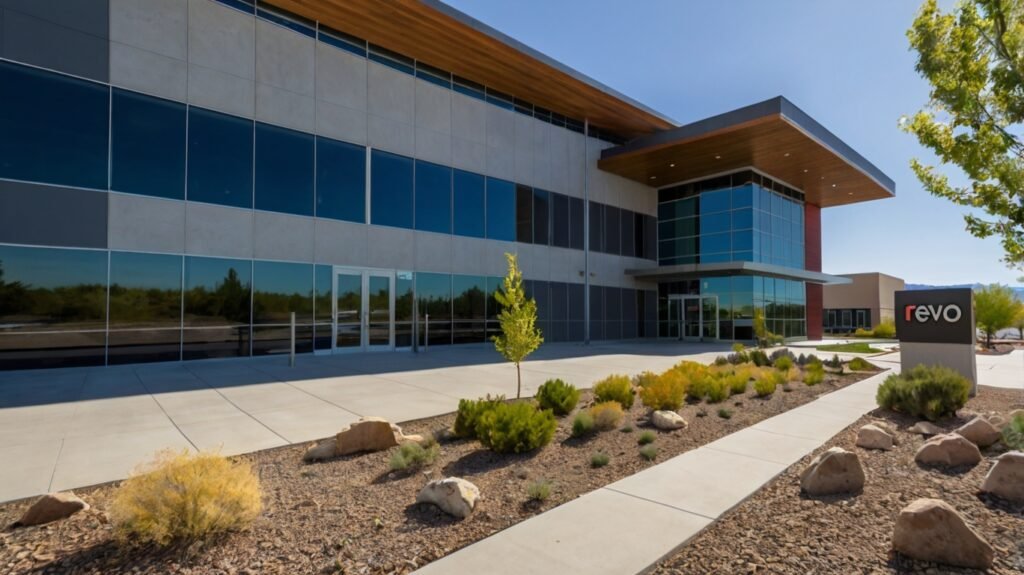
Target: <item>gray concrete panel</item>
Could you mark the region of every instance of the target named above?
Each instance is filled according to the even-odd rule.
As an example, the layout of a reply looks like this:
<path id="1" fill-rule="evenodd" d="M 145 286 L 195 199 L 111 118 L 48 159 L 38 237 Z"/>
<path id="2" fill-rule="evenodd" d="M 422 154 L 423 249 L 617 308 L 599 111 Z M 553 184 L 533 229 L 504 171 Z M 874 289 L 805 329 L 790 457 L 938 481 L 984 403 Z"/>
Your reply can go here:
<path id="1" fill-rule="evenodd" d="M 337 265 L 368 266 L 371 262 L 368 257 L 368 237 L 370 226 L 363 224 L 321 218 L 317 218 L 315 228 L 315 257 L 317 262 Z"/>
<path id="2" fill-rule="evenodd" d="M 453 235 L 451 243 L 451 272 L 457 274 L 477 275 L 488 274 L 489 267 L 487 261 L 488 253 L 487 246 L 488 240 Z"/>
<path id="3" fill-rule="evenodd" d="M 415 80 L 415 123 L 418 128 L 426 128 L 433 131 L 448 134 L 452 134 L 452 97 L 453 91 L 421 80 Z"/>
<path id="4" fill-rule="evenodd" d="M 189 64 L 188 77 L 188 101 L 192 104 L 248 118 L 253 118 L 255 109 L 255 89 L 253 80 L 194 64 Z"/>
<path id="5" fill-rule="evenodd" d="M 109 42 L 104 31 L 104 36 L 95 35 L 62 25 L 46 19 L 14 10 L 4 10 L 3 25 L 3 42 L 0 53 L 5 58 L 96 80 L 106 82 L 109 76 Z M 102 5 L 104 18 L 106 18 L 106 3 Z M 53 3 L 63 5 L 68 3 L 63 1 Z"/>
<path id="6" fill-rule="evenodd" d="M 451 122 L 453 135 L 470 141 L 483 144 L 487 144 L 487 114 L 488 104 L 477 99 L 461 94 L 453 92 L 451 98 L 452 105 Z"/>
<path id="7" fill-rule="evenodd" d="M 311 97 L 315 95 L 315 40 L 311 38 L 275 24 L 262 20 L 256 20 L 256 33 L 255 78 L 257 82 Z"/>
<path id="8" fill-rule="evenodd" d="M 256 210 L 254 214 L 253 241 L 254 258 L 262 259 L 312 262 L 314 245 L 314 219 L 309 217 L 261 211 Z"/>
<path id="9" fill-rule="evenodd" d="M 255 18 L 211 0 L 189 0 L 189 26 L 188 49 L 190 63 L 251 80 L 255 78 Z"/>
<path id="10" fill-rule="evenodd" d="M 447 273 L 452 271 L 452 235 L 427 232 L 416 232 L 416 248 L 415 271 L 421 271 Z"/>
<path id="11" fill-rule="evenodd" d="M 179 60 L 186 60 L 188 56 L 188 0 L 110 0 L 110 40 Z"/>
<path id="12" fill-rule="evenodd" d="M 908 370 L 918 365 L 924 365 L 928 366 L 939 365 L 954 369 L 970 381 L 972 385 L 971 395 L 975 395 L 978 380 L 976 354 L 973 344 L 932 343 L 906 342 L 900 341 L 901 364 L 903 369 Z"/>
<path id="13" fill-rule="evenodd" d="M 180 60 L 128 45 L 110 41 L 110 83 L 115 86 L 122 87 L 182 102 L 187 101 L 188 91 L 188 65 L 184 60 Z"/>
<path id="14" fill-rule="evenodd" d="M 111 193 L 109 199 L 109 248 L 121 250 L 178 253 L 183 253 L 185 249 L 185 202 L 139 195 Z"/>
<path id="15" fill-rule="evenodd" d="M 452 163 L 453 167 L 472 171 L 481 174 L 486 173 L 487 155 L 487 149 L 485 144 L 456 137 L 452 137 L 451 141 L 452 149 Z"/>
<path id="16" fill-rule="evenodd" d="M 363 111 L 354 109 L 320 100 L 316 100 L 316 130 L 318 134 L 331 138 L 365 145 L 367 141 L 367 114 Z"/>
<path id="17" fill-rule="evenodd" d="M 193 202 L 187 202 L 186 211 L 186 253 L 222 257 L 253 258 L 253 210 L 244 209 Z"/>
<path id="18" fill-rule="evenodd" d="M 316 99 L 365 112 L 367 105 L 367 61 L 363 58 L 319 42 L 316 47 Z"/>
<path id="19" fill-rule="evenodd" d="M 415 78 L 411 76 L 374 62 L 368 62 L 368 109 L 371 114 L 383 117 L 395 121 L 412 125 L 414 119 L 415 98 L 414 89 Z"/>
<path id="20" fill-rule="evenodd" d="M 515 160 L 514 153 L 509 149 L 498 148 L 487 146 L 487 161 L 485 174 L 490 176 L 514 181 L 516 180 L 515 167 Z"/>
<path id="21" fill-rule="evenodd" d="M 415 136 L 414 129 L 411 123 L 398 122 L 381 116 L 369 115 L 367 119 L 367 130 L 368 144 L 373 147 L 382 149 L 391 152 L 408 156 L 413 156 L 415 149 Z"/>
<path id="22" fill-rule="evenodd" d="M 260 121 L 274 124 L 310 133 L 314 132 L 315 124 L 315 100 L 311 97 L 265 84 L 255 83 L 255 118 Z"/>
<path id="23" fill-rule="evenodd" d="M 7 181 L 0 181 L 0 242 L 35 245 L 99 248 L 107 248 L 108 193 L 95 191 Z"/>
<path id="24" fill-rule="evenodd" d="M 416 128 L 415 133 L 415 155 L 417 158 L 449 166 L 452 165 L 452 137 L 446 133 L 436 132 L 432 130 L 424 128 Z"/>
<path id="25" fill-rule="evenodd" d="M 4 8 L 50 22 L 59 26 L 78 31 L 104 39 L 108 38 L 109 21 L 108 16 L 108 0 L 0 0 L 0 8 Z"/>
<path id="26" fill-rule="evenodd" d="M 515 112 L 491 105 L 487 107 L 487 146 L 501 148 L 507 151 L 514 149 L 515 143 Z"/>
<path id="27" fill-rule="evenodd" d="M 368 242 L 366 253 L 368 261 L 375 267 L 409 270 L 413 269 L 415 260 L 414 251 L 415 231 L 381 226 L 368 226 L 367 238 Z"/>

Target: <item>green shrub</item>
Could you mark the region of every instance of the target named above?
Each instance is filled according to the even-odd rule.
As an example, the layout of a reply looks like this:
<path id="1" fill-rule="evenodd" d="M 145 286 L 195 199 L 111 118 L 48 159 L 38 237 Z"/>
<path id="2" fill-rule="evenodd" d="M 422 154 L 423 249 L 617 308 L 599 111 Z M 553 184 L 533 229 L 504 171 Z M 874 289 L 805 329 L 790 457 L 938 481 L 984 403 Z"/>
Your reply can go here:
<path id="1" fill-rule="evenodd" d="M 594 429 L 594 420 L 589 410 L 582 410 L 576 414 L 573 421 L 571 433 L 573 437 L 580 438 L 590 434 Z"/>
<path id="2" fill-rule="evenodd" d="M 611 375 L 597 383 L 593 389 L 594 396 L 596 402 L 601 403 L 609 401 L 616 401 L 625 409 L 631 408 L 634 401 L 634 397 L 630 379 L 623 375 Z"/>
<path id="3" fill-rule="evenodd" d="M 781 356 L 774 361 L 774 367 L 780 371 L 786 372 L 793 367 L 794 363 L 790 357 L 786 356 Z"/>
<path id="4" fill-rule="evenodd" d="M 1024 451 L 1024 415 L 1017 415 L 1003 428 L 1002 433 L 1003 442 L 1012 450 L 1020 451 Z"/>
<path id="5" fill-rule="evenodd" d="M 823 366 L 819 363 L 809 363 L 806 367 L 804 373 L 803 380 L 806 385 L 811 386 L 819 384 L 824 380 L 824 375 L 825 375 Z"/>
<path id="6" fill-rule="evenodd" d="M 732 418 L 733 413 L 731 410 L 724 408 L 720 408 L 718 411 L 718 415 L 719 417 L 727 420 Z"/>
<path id="7" fill-rule="evenodd" d="M 714 365 L 718 366 L 722 366 L 729 365 L 730 363 L 727 357 L 723 356 L 717 356 L 714 361 Z"/>
<path id="8" fill-rule="evenodd" d="M 613 429 L 617 427 L 621 424 L 624 417 L 622 406 L 617 401 L 606 401 L 595 405 L 589 410 L 593 418 L 595 428 L 599 430 L 605 431 Z"/>
<path id="9" fill-rule="evenodd" d="M 768 371 L 763 373 L 756 379 L 754 384 L 755 392 L 759 397 L 765 397 L 774 393 L 778 385 L 786 383 L 785 375 L 777 371 Z"/>
<path id="10" fill-rule="evenodd" d="M 599 452 L 592 454 L 590 461 L 592 468 L 598 468 L 606 466 L 609 463 L 610 459 L 607 454 Z"/>
<path id="11" fill-rule="evenodd" d="M 872 331 L 861 328 L 857 328 L 852 336 L 859 338 L 870 338 L 875 336 Z"/>
<path id="12" fill-rule="evenodd" d="M 419 443 L 411 441 L 405 442 L 400 445 L 397 451 L 393 452 L 389 461 L 389 466 L 392 471 L 397 471 L 416 470 L 433 463 L 439 454 L 440 450 L 439 446 L 436 441 L 425 440 L 423 446 Z"/>
<path id="13" fill-rule="evenodd" d="M 732 344 L 731 348 L 734 353 L 739 353 L 744 352 L 746 348 L 744 344 L 740 342 L 736 342 Z"/>
<path id="14" fill-rule="evenodd" d="M 805 365 L 817 365 L 821 366 L 823 363 L 820 358 L 813 354 L 809 354 L 806 358 Z"/>
<path id="15" fill-rule="evenodd" d="M 657 456 L 658 451 L 656 446 L 650 444 L 642 446 L 639 450 L 640 455 L 649 461 L 653 461 Z"/>
<path id="16" fill-rule="evenodd" d="M 645 371 L 634 377 L 634 382 L 638 387 L 642 388 L 655 382 L 659 377 L 659 375 L 653 372 L 649 371 Z"/>
<path id="17" fill-rule="evenodd" d="M 873 329 L 872 334 L 875 338 L 886 339 L 892 339 L 896 337 L 896 330 L 895 321 L 892 319 L 886 318 Z"/>
<path id="18" fill-rule="evenodd" d="M 540 479 L 530 483 L 527 487 L 528 500 L 542 502 L 546 500 L 550 497 L 552 486 L 550 481 L 544 479 Z"/>
<path id="19" fill-rule="evenodd" d="M 823 362 L 825 366 L 835 369 L 840 369 L 844 366 L 842 362 L 838 355 L 839 354 L 834 354 L 833 358 L 829 360 L 826 360 Z"/>
<path id="20" fill-rule="evenodd" d="M 704 374 L 696 374 L 690 378 L 686 391 L 686 396 L 690 401 L 698 402 L 707 397 L 713 384 L 712 378 L 708 375 Z"/>
<path id="21" fill-rule="evenodd" d="M 557 416 L 564 416 L 571 412 L 576 406 L 580 396 L 580 392 L 573 386 L 564 382 L 560 379 L 552 379 L 547 381 L 539 387 L 535 397 L 541 409 L 549 409 Z"/>
<path id="22" fill-rule="evenodd" d="M 638 437 L 637 441 L 639 445 L 647 445 L 654 442 L 656 439 L 656 434 L 652 431 L 647 430 L 641 433 Z"/>
<path id="23" fill-rule="evenodd" d="M 644 406 L 653 410 L 666 410 L 675 411 L 681 407 L 686 393 L 687 381 L 684 375 L 677 371 L 670 370 L 657 377 L 652 381 L 641 387 L 639 394 Z"/>
<path id="24" fill-rule="evenodd" d="M 876 398 L 878 405 L 884 408 L 935 421 L 943 417 L 953 415 L 967 403 L 970 387 L 968 380 L 952 369 L 940 366 L 927 366 L 919 365 L 900 374 L 890 375 L 878 388 Z"/>
<path id="25" fill-rule="evenodd" d="M 517 403 L 502 403 L 481 414 L 477 422 L 477 436 L 483 445 L 498 453 L 519 453 L 528 452 L 544 446 L 552 441 L 557 425 L 554 415 L 549 411 L 539 409 L 530 403 L 521 402 Z"/>
<path id="26" fill-rule="evenodd" d="M 620 428 L 620 432 L 625 433 L 631 433 L 634 431 L 633 427 L 629 424 L 627 422 L 627 424 Z"/>
<path id="27" fill-rule="evenodd" d="M 750 361 L 754 363 L 758 367 L 763 367 L 769 365 L 769 359 L 766 353 L 760 349 L 756 349 L 749 352 Z"/>
<path id="28" fill-rule="evenodd" d="M 728 386 L 731 395 L 740 395 L 745 393 L 747 389 L 749 381 L 749 372 L 746 370 L 742 370 L 728 375 L 723 378 L 723 382 Z"/>
<path id="29" fill-rule="evenodd" d="M 873 365 L 864 359 L 859 357 L 854 357 L 848 364 L 849 369 L 853 371 L 870 371 L 874 369 Z"/>
<path id="30" fill-rule="evenodd" d="M 707 389 L 707 399 L 709 403 L 719 403 L 729 398 L 731 394 L 731 385 L 723 378 L 710 379 L 709 377 Z"/>
<path id="31" fill-rule="evenodd" d="M 484 412 L 488 411 L 505 402 L 504 396 L 498 396 L 492 399 L 490 395 L 485 396 L 487 397 L 476 400 L 462 399 L 459 403 L 457 413 L 452 432 L 456 437 L 473 439 L 477 437 L 477 424 L 480 417 Z"/>

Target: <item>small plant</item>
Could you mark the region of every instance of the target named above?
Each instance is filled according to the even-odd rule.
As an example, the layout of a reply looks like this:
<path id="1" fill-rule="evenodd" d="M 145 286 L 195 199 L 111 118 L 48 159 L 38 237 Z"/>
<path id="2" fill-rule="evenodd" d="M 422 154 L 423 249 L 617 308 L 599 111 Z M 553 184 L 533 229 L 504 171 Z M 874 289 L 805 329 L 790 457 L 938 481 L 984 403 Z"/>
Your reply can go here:
<path id="1" fill-rule="evenodd" d="M 782 388 L 783 392 L 788 393 L 793 392 L 793 388 L 788 382 L 784 384 L 783 383 Z"/>
<path id="2" fill-rule="evenodd" d="M 653 443 L 656 439 L 656 434 L 652 431 L 643 431 L 638 437 L 637 441 L 640 446 L 647 445 Z"/>
<path id="3" fill-rule="evenodd" d="M 733 412 L 726 408 L 720 408 L 718 411 L 718 416 L 723 419 L 731 419 Z"/>
<path id="4" fill-rule="evenodd" d="M 702 408 L 701 407 L 696 414 L 697 417 L 701 417 L 702 418 L 707 416 L 708 414 L 706 410 Z"/>
<path id="5" fill-rule="evenodd" d="M 533 501 L 542 502 L 546 500 L 550 497 L 552 489 L 552 485 L 550 481 L 544 479 L 540 479 L 530 483 L 527 487 L 528 500 Z"/>
<path id="6" fill-rule="evenodd" d="M 541 410 L 529 403 L 502 403 L 483 413 L 477 423 L 477 437 L 484 446 L 498 453 L 520 453 L 532 451 L 550 443 L 557 427 L 557 421 L 549 410 Z"/>
<path id="7" fill-rule="evenodd" d="M 745 393 L 747 389 L 749 380 L 749 372 L 745 371 L 739 371 L 725 377 L 723 380 L 728 387 L 731 395 L 740 395 Z"/>
<path id="8" fill-rule="evenodd" d="M 577 405 L 580 395 L 580 391 L 570 384 L 565 383 L 560 379 L 550 379 L 540 386 L 536 394 L 536 399 L 539 405 L 543 409 L 549 409 L 557 416 L 564 416 L 571 412 Z"/>
<path id="9" fill-rule="evenodd" d="M 634 429 L 631 425 L 627 423 L 627 424 L 620 428 L 620 432 L 625 433 L 631 433 L 635 430 Z"/>
<path id="10" fill-rule="evenodd" d="M 740 342 L 735 342 L 731 347 L 732 351 L 735 353 L 739 353 L 744 352 L 746 348 L 744 344 Z"/>
<path id="11" fill-rule="evenodd" d="M 631 408 L 634 401 L 634 396 L 630 380 L 627 376 L 621 375 L 611 375 L 594 385 L 593 391 L 596 402 L 601 403 L 609 401 L 616 401 L 625 409 Z"/>
<path id="12" fill-rule="evenodd" d="M 656 459 L 658 451 L 657 447 L 652 444 L 648 444 L 640 448 L 639 452 L 642 457 L 648 461 L 652 461 Z"/>
<path id="13" fill-rule="evenodd" d="M 730 363 L 727 357 L 723 356 L 717 356 L 714 361 L 714 365 L 718 366 L 722 366 L 729 365 Z"/>
<path id="14" fill-rule="evenodd" d="M 476 433 L 477 423 L 481 415 L 485 412 L 493 409 L 497 406 L 505 402 L 504 396 L 499 396 L 492 398 L 489 394 L 486 397 L 475 400 L 463 399 L 459 401 L 457 413 L 452 432 L 456 437 L 463 438 L 472 439 L 477 437 Z"/>
<path id="15" fill-rule="evenodd" d="M 970 384 L 967 379 L 952 369 L 940 366 L 929 366 L 919 365 L 900 374 L 890 375 L 879 387 L 876 394 L 876 401 L 881 407 L 934 421 L 947 416 L 955 415 L 956 411 L 964 406 L 968 399 Z"/>
<path id="16" fill-rule="evenodd" d="M 610 459 L 608 455 L 604 453 L 599 452 L 591 455 L 590 462 L 592 468 L 598 468 L 606 466 L 609 463 Z"/>
<path id="17" fill-rule="evenodd" d="M 622 407 L 617 401 L 607 401 L 597 404 L 590 408 L 590 412 L 593 418 L 595 428 L 604 431 L 613 429 L 617 427 L 622 423 L 624 416 Z"/>
<path id="18" fill-rule="evenodd" d="M 774 367 L 780 371 L 784 372 L 788 372 L 792 368 L 794 364 L 793 360 L 787 356 L 781 356 L 774 360 Z"/>
<path id="19" fill-rule="evenodd" d="M 652 381 L 640 388 L 640 397 L 645 407 L 654 410 L 665 410 L 676 411 L 682 406 L 686 392 L 687 382 L 684 375 L 677 371 L 669 370 L 657 377 Z"/>
<path id="20" fill-rule="evenodd" d="M 824 379 L 825 374 L 823 366 L 819 363 L 809 363 L 805 368 L 803 379 L 804 383 L 809 386 L 813 386 L 821 383 Z"/>
<path id="21" fill-rule="evenodd" d="M 582 410 L 576 414 L 573 421 L 571 433 L 572 437 L 581 438 L 593 432 L 594 428 L 594 420 L 589 410 Z"/>
<path id="22" fill-rule="evenodd" d="M 417 470 L 434 462 L 439 454 L 440 448 L 438 444 L 432 438 L 424 441 L 422 445 L 419 443 L 411 441 L 405 442 L 400 445 L 397 451 L 393 452 L 389 461 L 389 466 L 392 471 L 408 471 Z"/>
<path id="23" fill-rule="evenodd" d="M 824 360 L 823 362 L 825 366 L 834 369 L 842 369 L 843 365 L 841 360 L 838 355 L 839 354 L 834 354 L 833 358 L 828 360 Z"/>
<path id="24" fill-rule="evenodd" d="M 115 493 L 109 511 L 117 538 L 164 546 L 177 541 L 198 541 L 217 534 L 247 528 L 261 512 L 261 498 L 259 481 L 248 462 L 240 460 L 231 460 L 217 454 L 163 451 L 139 473 L 134 474 L 119 487 Z"/>
<path id="25" fill-rule="evenodd" d="M 768 371 L 760 375 L 756 380 L 754 385 L 757 396 L 762 397 L 766 397 L 774 393 L 777 386 L 786 383 L 785 375 L 777 371 Z"/>
<path id="26" fill-rule="evenodd" d="M 731 385 L 723 378 L 718 379 L 709 379 L 707 389 L 707 400 L 711 403 L 719 403 L 728 399 L 731 394 Z"/>
<path id="27" fill-rule="evenodd" d="M 813 354 L 809 354 L 806 358 L 805 365 L 822 365 L 822 360 Z"/>
<path id="28" fill-rule="evenodd" d="M 1002 433 L 1003 442 L 1012 450 L 1020 451 L 1024 451 L 1024 415 L 1018 414 L 1016 417 L 1012 418 L 1008 424 L 1003 428 Z"/>
<path id="29" fill-rule="evenodd" d="M 895 321 L 889 317 L 881 321 L 873 330 L 872 334 L 875 338 L 884 339 L 892 339 L 896 337 L 896 330 Z"/>
<path id="30" fill-rule="evenodd" d="M 764 367 L 770 364 L 769 358 L 765 352 L 759 349 L 756 349 L 749 352 L 750 361 L 757 367 Z"/>
<path id="31" fill-rule="evenodd" d="M 644 371 L 634 377 L 634 382 L 636 386 L 642 388 L 647 386 L 656 381 L 660 377 L 656 373 L 649 371 Z"/>
<path id="32" fill-rule="evenodd" d="M 855 357 L 847 364 L 849 369 L 852 371 L 871 371 L 875 368 L 871 363 L 860 357 Z"/>

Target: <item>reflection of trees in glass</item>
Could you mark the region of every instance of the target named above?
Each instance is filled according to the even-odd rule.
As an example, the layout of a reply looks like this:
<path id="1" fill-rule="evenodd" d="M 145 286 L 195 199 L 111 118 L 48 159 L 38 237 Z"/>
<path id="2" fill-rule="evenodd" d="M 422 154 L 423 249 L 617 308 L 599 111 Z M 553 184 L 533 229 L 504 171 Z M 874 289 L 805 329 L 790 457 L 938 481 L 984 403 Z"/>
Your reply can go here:
<path id="1" fill-rule="evenodd" d="M 464 291 L 455 298 L 453 305 L 454 317 L 457 319 L 484 319 L 485 303 L 487 295 L 479 286 L 474 286 Z"/>
<path id="2" fill-rule="evenodd" d="M 20 281 L 6 281 L 2 261 L 0 261 L 0 323 L 35 324 L 39 327 L 56 327 L 52 324 L 65 324 L 65 327 L 72 327 L 68 324 L 105 321 L 106 288 L 101 284 L 80 284 L 50 288 L 33 286 Z M 98 326 L 78 326 L 93 328 Z"/>
<path id="3" fill-rule="evenodd" d="M 199 323 L 216 324 L 248 324 L 250 315 L 250 286 L 248 281 L 243 282 L 237 271 L 233 268 L 229 268 L 223 280 L 216 283 L 213 290 L 208 290 L 207 286 L 201 285 L 190 288 L 185 294 L 185 307 L 187 315 L 195 316 Z"/>
<path id="4" fill-rule="evenodd" d="M 296 322 L 301 323 L 309 323 L 312 319 L 312 290 L 305 293 L 275 293 L 255 290 L 253 300 L 253 310 L 256 323 L 288 323 L 290 319 L 290 312 L 296 312 Z"/>
<path id="5" fill-rule="evenodd" d="M 141 324 L 156 324 L 163 326 L 173 323 L 180 324 L 181 312 L 181 288 L 161 288 L 127 287 L 115 283 L 110 286 L 110 313 L 112 327 L 148 327 Z M 136 325 L 122 325 L 126 323 Z"/>

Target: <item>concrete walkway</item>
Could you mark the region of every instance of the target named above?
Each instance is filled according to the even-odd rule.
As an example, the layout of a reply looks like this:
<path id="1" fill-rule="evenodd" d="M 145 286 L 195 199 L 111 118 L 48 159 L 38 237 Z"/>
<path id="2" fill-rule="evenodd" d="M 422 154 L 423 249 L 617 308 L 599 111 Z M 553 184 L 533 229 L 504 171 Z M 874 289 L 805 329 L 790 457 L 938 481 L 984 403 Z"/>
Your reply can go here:
<path id="1" fill-rule="evenodd" d="M 875 408 L 875 391 L 889 372 L 872 377 L 637 473 L 509 528 L 428 565 L 415 573 L 424 575 L 456 573 L 594 575 L 627 575 L 641 573 L 676 550 L 700 531 L 867 412 Z"/>
<path id="2" fill-rule="evenodd" d="M 327 356 L 299 356 L 296 368 L 288 368 L 286 358 L 276 357 L 99 368 L 0 372 L 0 463 L 0 502 L 120 479 L 160 449 L 219 449 L 226 454 L 238 454 L 330 436 L 362 415 L 377 415 L 399 422 L 454 412 L 459 398 L 474 398 L 488 394 L 515 396 L 515 371 L 489 345 L 436 347 L 425 353 L 373 353 Z M 681 344 L 677 342 L 600 343 L 595 345 L 546 344 L 523 365 L 523 395 L 532 395 L 542 382 L 556 376 L 583 388 L 612 373 L 633 374 L 644 370 L 661 371 L 685 358 L 707 363 L 729 350 L 728 344 Z"/>
<path id="3" fill-rule="evenodd" d="M 978 381 L 978 385 L 1002 388 L 1024 390 L 1024 350 L 1015 350 L 1008 354 L 1002 355 L 976 355 Z M 889 354 L 872 356 L 867 359 L 881 367 L 901 366 L 901 354 L 897 351 Z"/>

